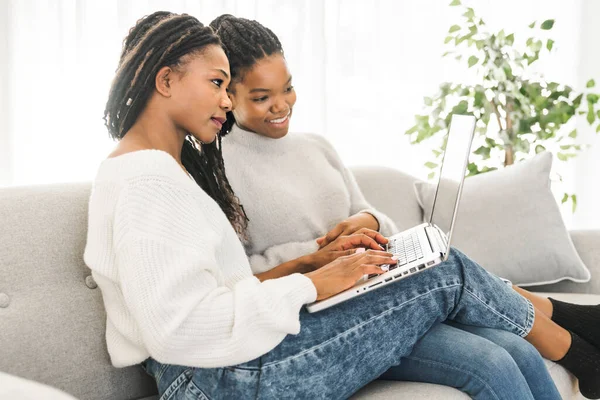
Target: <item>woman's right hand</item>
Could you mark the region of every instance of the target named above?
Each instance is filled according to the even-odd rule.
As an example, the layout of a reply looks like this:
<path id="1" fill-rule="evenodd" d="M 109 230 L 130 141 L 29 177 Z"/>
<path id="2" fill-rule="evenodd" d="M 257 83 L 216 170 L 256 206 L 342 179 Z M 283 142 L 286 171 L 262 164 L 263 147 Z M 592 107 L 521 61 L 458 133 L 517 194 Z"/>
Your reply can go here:
<path id="1" fill-rule="evenodd" d="M 311 279 L 317 290 L 317 300 L 322 300 L 339 293 L 355 285 L 357 281 L 365 275 L 375 274 L 379 275 L 385 272 L 380 266 L 387 264 L 395 264 L 396 261 L 391 253 L 375 250 L 360 251 L 359 248 L 356 253 L 351 255 L 339 257 L 334 261 L 315 271 L 306 274 L 307 277 Z"/>
<path id="2" fill-rule="evenodd" d="M 311 270 L 316 270 L 332 262 L 340 257 L 354 254 L 358 248 L 381 250 L 381 244 L 385 243 L 387 239 L 377 232 L 372 230 L 364 229 L 357 233 L 345 236 L 340 236 L 330 243 L 315 252 L 310 254 L 305 257 L 305 264 L 311 265 Z"/>

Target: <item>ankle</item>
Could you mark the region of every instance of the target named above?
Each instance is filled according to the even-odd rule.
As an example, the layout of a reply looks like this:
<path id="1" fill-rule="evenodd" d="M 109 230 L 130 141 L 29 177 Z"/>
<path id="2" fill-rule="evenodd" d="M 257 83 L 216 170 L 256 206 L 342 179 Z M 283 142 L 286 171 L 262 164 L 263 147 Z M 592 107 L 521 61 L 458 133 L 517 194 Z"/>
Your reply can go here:
<path id="1" fill-rule="evenodd" d="M 556 362 L 564 358 L 571 348 L 573 342 L 572 333 L 564 328 L 560 328 L 560 330 L 557 334 L 557 342 L 556 340 L 557 345 L 554 351 L 550 355 L 549 359 Z"/>

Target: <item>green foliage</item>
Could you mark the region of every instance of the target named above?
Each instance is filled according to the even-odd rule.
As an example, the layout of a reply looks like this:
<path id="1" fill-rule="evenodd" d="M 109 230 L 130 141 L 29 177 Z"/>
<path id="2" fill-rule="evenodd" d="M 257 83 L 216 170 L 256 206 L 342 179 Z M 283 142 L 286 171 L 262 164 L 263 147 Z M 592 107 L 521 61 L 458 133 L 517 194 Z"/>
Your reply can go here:
<path id="1" fill-rule="evenodd" d="M 552 19 L 531 23 L 532 36 L 516 45 L 514 33 L 506 34 L 503 30 L 491 33 L 482 19 L 476 16 L 473 8 L 465 8 L 462 22 L 451 26 L 444 41 L 450 48 L 442 56 L 447 57 L 451 56 L 468 68 L 475 70 L 479 79 L 477 84 L 467 84 L 446 82 L 441 84 L 436 95 L 424 97 L 425 113 L 415 116 L 415 125 L 406 131 L 414 145 L 436 137 L 441 145 L 433 151 L 433 159 L 424 165 L 432 171 L 428 178 L 433 178 L 441 161 L 451 114 L 468 114 L 477 117 L 476 135 L 468 169 L 468 175 L 475 175 L 497 169 L 531 157 L 542 151 L 551 151 L 559 161 L 567 161 L 576 156 L 583 146 L 576 143 L 577 131 L 564 132 L 564 125 L 577 115 L 585 115 L 586 121 L 600 132 L 600 95 L 592 92 L 578 92 L 568 85 L 545 80 L 543 76 L 530 73 L 531 65 L 539 60 L 540 54 L 552 52 L 555 42 L 551 39 L 538 38 L 535 34 L 551 30 L 556 22 Z M 574 194 L 564 194 L 563 202 L 571 201 L 574 210 L 578 201 Z M 595 83 L 591 78 L 586 85 L 586 90 L 594 89 Z M 460 0 L 453 0 L 450 6 L 461 6 Z"/>

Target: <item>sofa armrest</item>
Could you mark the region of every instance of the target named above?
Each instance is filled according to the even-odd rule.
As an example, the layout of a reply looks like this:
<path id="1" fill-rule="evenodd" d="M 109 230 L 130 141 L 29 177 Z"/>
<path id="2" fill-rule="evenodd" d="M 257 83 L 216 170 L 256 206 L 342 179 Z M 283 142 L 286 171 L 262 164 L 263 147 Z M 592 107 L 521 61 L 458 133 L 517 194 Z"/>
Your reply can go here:
<path id="1" fill-rule="evenodd" d="M 570 281 L 563 281 L 555 284 L 531 287 L 526 289 L 536 292 L 551 292 L 574 293 L 579 293 L 600 294 L 600 230 L 575 230 L 570 232 L 570 235 L 577 251 L 583 262 L 589 270 L 591 274 L 591 278 L 589 282 L 585 283 L 577 283 Z"/>

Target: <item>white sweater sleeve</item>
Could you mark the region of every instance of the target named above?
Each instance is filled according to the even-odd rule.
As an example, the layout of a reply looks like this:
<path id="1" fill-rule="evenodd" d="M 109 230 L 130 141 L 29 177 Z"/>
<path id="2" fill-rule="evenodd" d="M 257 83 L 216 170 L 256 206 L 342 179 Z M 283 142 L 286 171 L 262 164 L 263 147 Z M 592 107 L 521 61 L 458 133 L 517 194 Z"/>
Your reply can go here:
<path id="1" fill-rule="evenodd" d="M 250 255 L 249 259 L 254 273 L 259 273 L 267 271 L 285 262 L 316 252 L 319 248 L 316 239 L 304 242 L 291 242 L 273 246 L 269 248 L 262 254 L 256 254 Z"/>
<path id="2" fill-rule="evenodd" d="M 358 185 L 353 174 L 344 164 L 332 145 L 324 138 L 318 135 L 313 135 L 318 138 L 324 145 L 324 150 L 334 166 L 336 166 L 342 175 L 350 196 L 351 205 L 350 214 L 353 215 L 362 212 L 366 212 L 374 216 L 377 220 L 379 224 L 379 231 L 385 236 L 391 236 L 399 231 L 392 219 L 377 210 L 368 203 Z"/>
<path id="3" fill-rule="evenodd" d="M 221 216 L 212 214 L 214 204 L 202 205 L 204 212 L 198 212 L 197 200 L 176 185 L 154 184 L 152 180 L 141 183 L 130 184 L 123 189 L 115 214 L 114 241 L 119 280 L 126 307 L 132 315 L 144 344 L 151 356 L 160 362 L 206 368 L 233 365 L 256 358 L 268 352 L 281 342 L 287 334 L 297 334 L 300 328 L 299 311 L 302 305 L 315 300 L 316 290 L 310 279 L 300 274 L 295 274 L 282 278 L 261 282 L 251 274 L 248 264 L 241 266 L 219 266 L 215 244 L 222 239 L 223 227 L 215 223 Z M 230 287 L 222 284 L 224 274 L 237 275 Z"/>

